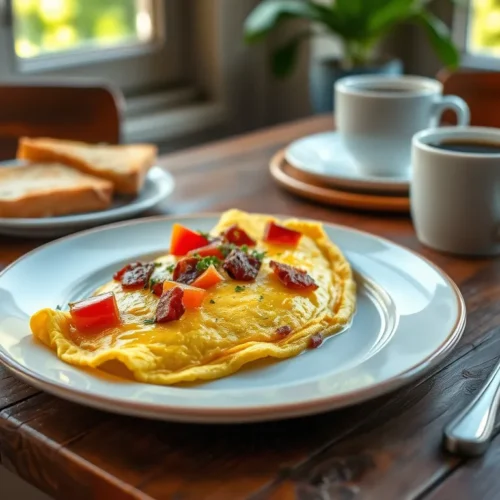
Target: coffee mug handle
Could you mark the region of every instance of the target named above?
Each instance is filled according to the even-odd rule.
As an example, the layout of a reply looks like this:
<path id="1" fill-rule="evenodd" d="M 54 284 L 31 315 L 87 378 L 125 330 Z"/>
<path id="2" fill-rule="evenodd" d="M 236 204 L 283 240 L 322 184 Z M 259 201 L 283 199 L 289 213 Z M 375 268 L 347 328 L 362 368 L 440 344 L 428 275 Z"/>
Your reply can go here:
<path id="1" fill-rule="evenodd" d="M 467 104 L 464 100 L 457 96 L 451 95 L 446 95 L 440 97 L 439 101 L 435 105 L 434 110 L 434 115 L 437 121 L 441 115 L 445 110 L 449 109 L 455 112 L 457 119 L 457 126 L 465 126 L 469 124 L 470 120 L 470 113 L 469 108 Z"/>

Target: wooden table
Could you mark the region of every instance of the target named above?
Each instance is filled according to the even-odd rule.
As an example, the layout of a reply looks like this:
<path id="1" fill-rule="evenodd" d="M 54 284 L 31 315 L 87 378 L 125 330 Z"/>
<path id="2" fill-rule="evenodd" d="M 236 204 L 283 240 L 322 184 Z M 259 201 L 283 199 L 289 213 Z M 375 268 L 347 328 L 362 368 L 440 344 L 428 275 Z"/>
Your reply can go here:
<path id="1" fill-rule="evenodd" d="M 355 227 L 390 239 L 422 253 L 444 269 L 457 282 L 465 297 L 468 310 L 468 327 L 459 345 L 440 366 L 407 388 L 353 408 L 306 418 L 258 425 L 210 426 L 164 423 L 112 415 L 60 400 L 26 385 L 0 367 L 0 463 L 49 494 L 62 499 L 113 499 L 146 498 L 182 500 L 293 499 L 313 500 L 328 499 L 500 499 L 500 439 L 495 439 L 484 458 L 467 461 L 444 453 L 441 447 L 442 427 L 475 395 L 500 353 L 500 259 L 460 259 L 435 253 L 418 244 L 409 217 L 383 216 L 334 210 L 297 199 L 275 187 L 267 171 L 270 155 L 296 137 L 330 128 L 330 118 L 317 117 L 163 157 L 160 163 L 173 171 L 178 185 L 175 194 L 162 208 L 163 213 L 174 214 L 222 210 L 230 207 L 310 217 Z M 0 268 L 43 242 L 4 238 L 0 240 Z"/>

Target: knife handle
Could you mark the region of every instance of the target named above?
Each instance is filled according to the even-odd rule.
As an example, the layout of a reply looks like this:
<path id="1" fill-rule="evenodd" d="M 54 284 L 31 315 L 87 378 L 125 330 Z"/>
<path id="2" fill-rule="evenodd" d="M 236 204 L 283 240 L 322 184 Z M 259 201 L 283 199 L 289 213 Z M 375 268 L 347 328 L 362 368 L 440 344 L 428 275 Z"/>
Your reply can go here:
<path id="1" fill-rule="evenodd" d="M 444 431 L 445 446 L 450 452 L 466 456 L 477 456 L 483 454 L 489 445 L 494 427 L 497 410 L 500 399 L 500 360 L 495 366 L 485 383 L 477 395 L 464 410 L 459 413 L 446 427 Z"/>

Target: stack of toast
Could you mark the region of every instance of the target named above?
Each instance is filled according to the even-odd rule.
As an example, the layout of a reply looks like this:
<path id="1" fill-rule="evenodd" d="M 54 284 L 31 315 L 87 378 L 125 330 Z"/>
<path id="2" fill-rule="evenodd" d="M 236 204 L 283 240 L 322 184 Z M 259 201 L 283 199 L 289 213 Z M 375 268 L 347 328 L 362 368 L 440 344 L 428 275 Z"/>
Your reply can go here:
<path id="1" fill-rule="evenodd" d="M 114 194 L 137 196 L 143 186 L 147 172 L 154 165 L 157 154 L 157 147 L 151 144 L 109 145 L 93 144 L 48 138 L 30 138 L 24 137 L 20 139 L 17 154 L 18 159 L 28 162 L 26 165 L 0 168 L 0 217 L 13 217 L 34 218 L 65 215 L 106 209 L 110 207 Z"/>

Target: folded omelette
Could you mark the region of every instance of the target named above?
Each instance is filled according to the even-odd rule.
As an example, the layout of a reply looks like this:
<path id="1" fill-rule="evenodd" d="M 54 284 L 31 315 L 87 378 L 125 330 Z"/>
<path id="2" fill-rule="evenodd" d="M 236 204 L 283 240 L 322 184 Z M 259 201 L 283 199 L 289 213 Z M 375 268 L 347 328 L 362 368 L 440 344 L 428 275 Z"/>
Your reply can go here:
<path id="1" fill-rule="evenodd" d="M 355 286 L 350 265 L 341 252 L 329 239 L 320 223 L 291 219 L 281 221 L 267 215 L 256 215 L 229 209 L 209 234 L 201 236 L 209 246 L 226 245 L 230 253 L 220 257 L 202 257 L 202 249 L 188 251 L 189 259 L 215 266 L 220 281 L 200 292 L 201 302 L 194 307 L 174 306 L 174 287 L 185 299 L 198 282 L 185 273 L 177 282 L 173 279 L 179 266 L 186 270 L 186 256 L 168 254 L 156 260 L 152 274 L 147 276 L 152 286 L 128 287 L 119 279 L 113 279 L 96 290 L 95 295 L 113 294 L 120 323 L 99 331 L 83 331 L 77 327 L 71 311 L 43 309 L 32 315 L 30 323 L 32 334 L 52 349 L 61 360 L 73 365 L 105 369 L 119 362 L 138 381 L 156 384 L 170 384 L 222 378 L 236 372 L 244 365 L 260 358 L 289 358 L 320 344 L 321 340 L 347 328 L 355 309 Z M 238 269 L 227 264 L 231 260 L 239 265 L 243 261 L 255 266 L 255 278 L 238 274 Z M 271 222 L 286 235 L 281 241 L 268 235 Z M 304 278 L 307 286 L 295 285 L 289 276 Z M 286 229 L 299 240 L 287 241 Z M 191 268 L 199 274 L 205 266 L 199 264 Z M 161 292 L 153 293 L 153 286 L 159 283 Z M 237 245 L 242 241 L 252 242 L 244 245 Z"/>

